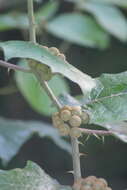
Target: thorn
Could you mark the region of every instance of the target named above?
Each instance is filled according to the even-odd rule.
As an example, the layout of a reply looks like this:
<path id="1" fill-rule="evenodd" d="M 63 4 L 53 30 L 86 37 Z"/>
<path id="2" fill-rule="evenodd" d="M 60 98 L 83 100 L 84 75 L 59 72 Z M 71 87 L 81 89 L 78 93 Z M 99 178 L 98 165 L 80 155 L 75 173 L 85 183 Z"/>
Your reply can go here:
<path id="1" fill-rule="evenodd" d="M 11 71 L 11 68 L 9 68 L 7 69 L 8 75 L 9 75 Z"/>
<path id="2" fill-rule="evenodd" d="M 102 136 L 102 142 L 104 145 L 105 141 L 105 136 Z"/>
<path id="3" fill-rule="evenodd" d="M 82 142 L 78 141 L 78 144 L 83 146 L 84 144 Z"/>
<path id="4" fill-rule="evenodd" d="M 73 169 L 72 171 L 67 171 L 67 173 L 74 174 L 74 173 Z"/>
<path id="5" fill-rule="evenodd" d="M 84 143 L 87 142 L 90 137 L 90 135 L 88 135 L 84 142 Z"/>
<path id="6" fill-rule="evenodd" d="M 85 156 L 87 155 L 83 153 L 79 153 L 79 157 L 84 156 Z"/>
<path id="7" fill-rule="evenodd" d="M 100 140 L 100 137 L 96 134 L 94 133 L 93 135 L 99 140 Z"/>

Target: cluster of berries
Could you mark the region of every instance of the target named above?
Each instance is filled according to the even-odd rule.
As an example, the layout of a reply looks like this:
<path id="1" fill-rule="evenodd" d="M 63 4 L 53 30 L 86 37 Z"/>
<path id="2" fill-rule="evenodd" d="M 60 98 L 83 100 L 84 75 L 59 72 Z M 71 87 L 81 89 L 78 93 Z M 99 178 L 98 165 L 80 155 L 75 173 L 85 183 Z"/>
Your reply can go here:
<path id="1" fill-rule="evenodd" d="M 78 180 L 74 185 L 73 188 L 77 190 L 112 190 L 109 186 L 108 188 L 108 184 L 106 180 L 102 178 L 98 178 L 94 176 L 90 176 L 88 177 L 83 179 L 83 178 Z"/>
<path id="2" fill-rule="evenodd" d="M 67 106 L 62 107 L 59 112 L 54 113 L 52 117 L 53 125 L 59 130 L 60 134 L 64 136 L 69 135 L 72 137 L 77 137 L 77 138 L 81 136 L 81 132 L 79 128 L 81 125 L 82 124 L 87 124 L 89 121 L 89 116 L 87 112 L 82 111 L 81 107 L 79 106 L 71 106 L 65 105 Z"/>

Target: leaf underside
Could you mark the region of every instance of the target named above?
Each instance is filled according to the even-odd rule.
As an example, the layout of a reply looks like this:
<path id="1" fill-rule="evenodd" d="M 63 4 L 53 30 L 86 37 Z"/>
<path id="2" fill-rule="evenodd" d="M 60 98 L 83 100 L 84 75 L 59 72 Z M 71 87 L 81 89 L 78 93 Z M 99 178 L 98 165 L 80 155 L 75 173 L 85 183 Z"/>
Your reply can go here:
<path id="1" fill-rule="evenodd" d="M 46 137 L 51 139 L 56 145 L 70 153 L 71 153 L 71 148 L 69 144 L 64 140 L 61 138 L 58 132 L 55 128 L 53 128 L 48 124 L 43 122 L 33 121 L 28 121 L 12 120 L 0 118 L 0 157 L 3 163 L 3 164 L 7 164 L 17 153 L 23 144 L 33 136 L 33 134 L 37 134 L 41 137 L 44 138 Z M 6 150 L 5 148 L 6 146 Z"/>
<path id="2" fill-rule="evenodd" d="M 61 186 L 57 181 L 53 179 L 49 176 L 36 164 L 28 160 L 27 165 L 24 169 L 19 169 L 19 168 L 8 171 L 6 171 L 0 170 L 0 189 L 3 190 L 72 190 L 72 188 L 68 186 Z"/>

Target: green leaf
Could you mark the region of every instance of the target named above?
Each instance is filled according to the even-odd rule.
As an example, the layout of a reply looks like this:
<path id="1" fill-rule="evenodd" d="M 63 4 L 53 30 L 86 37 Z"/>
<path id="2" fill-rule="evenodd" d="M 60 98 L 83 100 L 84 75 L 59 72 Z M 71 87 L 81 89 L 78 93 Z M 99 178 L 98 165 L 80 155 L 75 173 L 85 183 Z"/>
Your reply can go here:
<path id="1" fill-rule="evenodd" d="M 96 86 L 95 80 L 86 74 L 83 73 L 70 64 L 66 61 L 62 60 L 61 58 L 51 54 L 51 52 L 42 47 L 37 44 L 34 44 L 30 42 L 20 41 L 9 41 L 7 42 L 2 42 L 0 43 L 0 47 L 3 49 L 6 61 L 7 60 L 8 60 L 15 57 L 24 58 L 28 58 L 33 59 L 41 63 L 48 65 L 51 69 L 53 73 L 61 74 L 62 75 L 66 77 L 72 81 L 78 84 L 81 88 L 84 94 L 85 95 L 86 95 L 90 92 L 92 88 Z"/>
<path id="2" fill-rule="evenodd" d="M 98 87 L 94 89 L 93 90 L 91 93 L 91 98 L 87 104 L 87 106 L 91 112 L 91 123 L 93 123 L 99 125 L 105 126 L 105 124 L 110 123 L 118 122 L 123 121 L 127 119 L 127 72 L 122 72 L 124 73 L 116 74 L 103 74 L 98 78 L 96 80 L 98 83 Z"/>
<path id="3" fill-rule="evenodd" d="M 36 20 L 40 22 L 42 20 L 47 20 L 53 17 L 53 16 L 56 12 L 58 9 L 59 4 L 58 1 L 50 1 L 47 3 L 38 10 L 35 14 Z"/>
<path id="4" fill-rule="evenodd" d="M 85 15 L 77 13 L 71 13 L 66 14 L 63 14 L 57 17 L 48 23 L 46 28 L 47 28 L 48 31 L 57 37 L 59 37 L 65 40 L 67 40 L 73 43 L 75 43 L 79 45 L 94 47 L 105 48 L 108 46 L 109 40 L 108 36 L 90 16 Z"/>
<path id="5" fill-rule="evenodd" d="M 110 33 L 122 41 L 126 41 L 127 39 L 127 20 L 124 16 L 121 11 L 114 6 L 107 5 L 89 2 L 84 2 L 84 4 L 81 4 L 80 7 L 82 9 L 84 9 L 90 12 L 96 19 L 100 25 Z"/>
<path id="6" fill-rule="evenodd" d="M 27 165 L 24 169 L 21 169 L 17 168 L 9 171 L 5 171 L 1 170 L 0 173 L 0 189 L 3 190 L 40 190 L 62 190 L 62 186 L 61 185 L 57 183 L 57 181 L 53 179 L 49 176 L 36 164 L 28 160 Z M 66 187 L 65 190 L 67 190 Z M 71 190 L 71 186 L 70 189 Z"/>
<path id="7" fill-rule="evenodd" d="M 16 72 L 15 75 L 16 81 L 19 89 L 23 95 L 32 107 L 34 109 L 38 112 L 45 115 L 49 116 L 54 112 L 58 110 L 52 104 L 52 102 L 45 91 L 40 87 L 39 83 L 32 73 L 31 74 L 20 72 Z M 58 76 L 54 76 L 49 82 L 49 85 L 53 91 L 55 95 L 55 96 L 59 96 L 61 93 L 68 92 L 69 94 L 69 88 L 66 82 L 63 77 Z M 27 62 L 23 61 L 18 65 L 25 67 L 26 64 L 27 66 Z"/>
<path id="8" fill-rule="evenodd" d="M 36 133 L 37 134 L 42 138 L 47 137 L 53 140 L 53 141 L 56 145 L 70 153 L 71 151 L 70 145 L 64 140 L 60 137 L 58 131 L 54 128 L 53 128 L 48 124 L 43 122 L 33 121 L 26 121 L 12 120 L 0 118 L 0 157 L 2 160 L 3 164 L 7 164 L 17 153 L 22 145 L 28 140 L 32 137 L 32 135 Z"/>
<path id="9" fill-rule="evenodd" d="M 112 4 L 120 6 L 124 8 L 127 8 L 127 1 L 125 0 L 102 0 L 104 1 L 100 0 L 87 0 L 90 2 L 100 3 L 105 4 L 110 4 L 108 5 Z"/>
<path id="10" fill-rule="evenodd" d="M 26 15 L 24 14 L 19 13 L 15 12 L 10 12 L 12 13 L 5 14 L 1 14 L 0 17 L 0 31 L 2 31 L 11 29 L 15 29 L 19 28 L 17 29 L 23 29 L 21 28 L 26 29 L 28 28 L 28 19 Z"/>
<path id="11" fill-rule="evenodd" d="M 117 122 L 109 123 L 105 124 L 105 126 L 108 130 L 112 131 L 114 135 L 124 142 L 126 142 L 127 144 L 127 121 L 120 121 L 122 122 Z"/>

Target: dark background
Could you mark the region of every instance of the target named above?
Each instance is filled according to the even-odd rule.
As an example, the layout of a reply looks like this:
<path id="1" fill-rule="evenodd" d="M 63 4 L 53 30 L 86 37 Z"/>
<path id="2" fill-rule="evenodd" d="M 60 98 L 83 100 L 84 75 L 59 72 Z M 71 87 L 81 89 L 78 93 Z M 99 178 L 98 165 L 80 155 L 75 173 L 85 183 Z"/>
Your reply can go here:
<path id="1" fill-rule="evenodd" d="M 94 175 L 108 179 L 109 185 L 115 190 L 125 190 L 127 187 L 127 144 L 124 143 L 112 137 L 106 137 L 104 143 L 92 136 L 85 144 L 84 146 L 81 146 L 81 151 L 85 153 L 85 156 L 81 158 L 81 163 L 83 176 Z M 72 163 L 71 156 L 53 144 L 53 142 L 48 139 L 42 139 L 35 135 L 25 144 L 22 147 L 19 152 L 13 160 L 3 169 L 9 169 L 17 167 L 24 167 L 27 160 L 31 160 L 39 164 L 49 174 L 53 177 L 57 179 L 61 184 L 73 184 L 73 176 L 66 172 L 72 170 Z M 89 48 L 82 47 L 72 44 L 68 51 L 66 52 L 67 60 L 76 67 L 94 77 L 98 76 L 102 73 L 118 73 L 127 70 L 127 44 L 122 43 L 115 39 L 111 35 L 111 43 L 110 47 L 105 50 L 101 50 Z M 18 92 L 12 95 L 0 96 L 0 115 L 6 118 L 20 119 L 27 120 L 32 120 L 30 119 L 49 121 L 49 119 L 42 116 L 37 113 L 33 110 L 31 108 L 21 94 Z M 0 2 L 0 9 L 1 13 L 6 12 L 12 9 L 17 9 L 25 11 L 26 9 L 24 1 L 13 0 L 9 1 L 5 0 Z M 10 30 L 8 31 L 0 32 L 0 41 L 13 40 L 24 40 L 24 39 L 20 30 Z M 13 73 L 8 74 L 6 69 L 0 67 L 0 87 L 6 86 L 13 77 Z M 46 33 L 46 40 L 39 38 L 39 41 L 44 44 L 49 44 L 52 46 L 60 47 L 61 41 Z M 62 2 L 59 12 L 71 11 L 72 7 L 72 4 Z M 80 89 L 76 86 L 71 84 L 73 94 L 78 94 Z M 36 3 L 36 10 L 38 6 Z M 2 164 L 0 168 L 3 168 Z"/>

